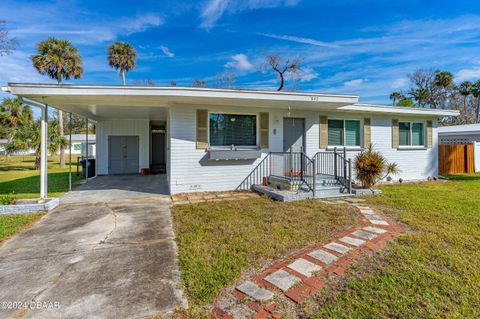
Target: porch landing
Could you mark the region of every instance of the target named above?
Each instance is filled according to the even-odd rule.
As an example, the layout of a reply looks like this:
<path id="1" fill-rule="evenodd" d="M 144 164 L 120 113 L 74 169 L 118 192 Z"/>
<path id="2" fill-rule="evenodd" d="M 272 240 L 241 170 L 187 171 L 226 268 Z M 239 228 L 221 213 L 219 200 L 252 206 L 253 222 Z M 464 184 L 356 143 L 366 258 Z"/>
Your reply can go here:
<path id="1" fill-rule="evenodd" d="M 285 202 L 289 202 L 302 200 L 309 199 L 319 199 L 343 197 L 349 197 L 357 195 L 353 194 L 337 192 L 332 194 L 319 193 L 314 196 L 312 191 L 300 189 L 299 191 L 282 190 L 273 188 L 268 186 L 257 185 L 253 185 L 252 190 L 265 195 L 275 200 Z"/>

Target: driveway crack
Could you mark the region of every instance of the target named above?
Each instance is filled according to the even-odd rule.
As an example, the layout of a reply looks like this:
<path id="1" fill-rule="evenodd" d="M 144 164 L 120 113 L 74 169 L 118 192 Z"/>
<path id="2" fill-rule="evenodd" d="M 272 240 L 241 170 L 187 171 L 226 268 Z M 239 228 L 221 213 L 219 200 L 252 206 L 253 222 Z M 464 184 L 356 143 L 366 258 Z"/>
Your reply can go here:
<path id="1" fill-rule="evenodd" d="M 114 221 L 114 225 L 112 229 L 105 237 L 105 238 L 100 241 L 99 244 L 105 244 L 109 238 L 117 228 L 117 214 L 115 210 L 107 203 L 105 203 L 105 207 L 109 210 L 113 217 Z"/>

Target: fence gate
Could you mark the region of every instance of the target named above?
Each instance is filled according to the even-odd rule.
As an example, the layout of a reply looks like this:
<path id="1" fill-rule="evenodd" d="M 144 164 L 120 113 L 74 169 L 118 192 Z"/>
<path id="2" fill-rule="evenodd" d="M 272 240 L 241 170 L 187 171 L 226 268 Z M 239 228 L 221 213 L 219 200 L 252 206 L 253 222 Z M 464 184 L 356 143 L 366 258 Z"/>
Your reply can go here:
<path id="1" fill-rule="evenodd" d="M 474 144 L 457 144 L 455 145 L 439 145 L 439 174 L 444 174 L 474 173 L 475 170 L 474 165 Z"/>

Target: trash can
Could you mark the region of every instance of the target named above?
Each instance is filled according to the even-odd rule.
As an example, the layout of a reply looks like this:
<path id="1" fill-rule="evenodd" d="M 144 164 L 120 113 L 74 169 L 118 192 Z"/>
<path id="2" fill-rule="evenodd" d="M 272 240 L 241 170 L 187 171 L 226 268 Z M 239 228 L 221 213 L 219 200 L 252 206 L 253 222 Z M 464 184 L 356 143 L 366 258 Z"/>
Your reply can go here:
<path id="1" fill-rule="evenodd" d="M 82 168 L 82 177 L 85 178 L 86 178 L 86 174 L 87 170 L 85 166 L 88 160 L 88 178 L 94 177 L 96 169 L 95 168 L 95 159 L 93 158 L 90 159 L 84 159 L 80 161 Z"/>

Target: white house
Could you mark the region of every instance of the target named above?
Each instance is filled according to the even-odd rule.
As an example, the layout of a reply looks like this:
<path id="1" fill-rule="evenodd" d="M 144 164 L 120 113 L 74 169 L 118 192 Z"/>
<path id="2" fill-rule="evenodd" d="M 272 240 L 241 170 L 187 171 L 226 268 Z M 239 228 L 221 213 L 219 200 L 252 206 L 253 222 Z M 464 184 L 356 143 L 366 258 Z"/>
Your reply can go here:
<path id="1" fill-rule="evenodd" d="M 70 151 L 72 155 L 81 155 L 85 156 L 86 154 L 87 137 L 86 134 L 71 134 L 71 143 L 70 147 L 65 149 L 65 153 L 69 155 Z M 89 156 L 95 156 L 96 152 L 96 134 L 88 134 L 88 142 L 89 148 L 88 152 Z M 66 139 L 69 140 L 70 136 L 66 134 Z"/>
<path id="2" fill-rule="evenodd" d="M 181 87 L 132 87 L 77 85 L 12 84 L 2 88 L 33 105 L 46 105 L 85 116 L 97 121 L 96 139 L 97 147 L 97 175 L 139 173 L 142 168 L 164 166 L 171 194 L 186 192 L 235 190 L 241 186 L 262 182 L 262 178 L 271 175 L 280 175 L 284 178 L 299 177 L 306 180 L 307 171 L 339 178 L 347 174 L 347 162 L 366 146 L 371 143 L 391 161 L 398 163 L 401 173 L 393 178 L 406 180 L 423 179 L 437 175 L 437 120 L 445 116 L 457 116 L 457 111 L 384 106 L 358 103 L 358 96 L 334 94 L 216 89 Z M 336 165 L 331 155 L 336 147 L 339 161 Z M 344 149 L 347 157 L 342 161 Z"/>
<path id="3" fill-rule="evenodd" d="M 474 164 L 476 172 L 480 172 L 480 123 L 476 124 L 462 125 L 448 126 L 438 127 L 439 144 L 474 144 Z"/>

